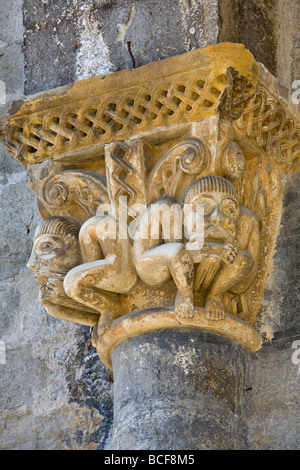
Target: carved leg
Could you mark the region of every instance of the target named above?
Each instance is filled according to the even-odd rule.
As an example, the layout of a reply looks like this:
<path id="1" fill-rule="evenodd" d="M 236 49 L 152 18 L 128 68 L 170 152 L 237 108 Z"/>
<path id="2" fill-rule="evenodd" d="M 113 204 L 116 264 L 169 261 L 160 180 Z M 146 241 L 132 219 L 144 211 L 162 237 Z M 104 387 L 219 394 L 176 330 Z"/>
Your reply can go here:
<path id="1" fill-rule="evenodd" d="M 92 286 L 96 279 L 90 276 L 90 271 L 88 270 L 84 273 L 78 273 L 78 267 L 69 272 L 65 279 L 64 287 L 69 296 L 89 307 L 91 307 L 100 312 L 101 314 L 98 324 L 97 332 L 98 336 L 104 333 L 113 319 L 121 315 L 121 306 L 119 302 L 117 294 L 111 294 L 108 292 L 104 292 Z"/>
<path id="2" fill-rule="evenodd" d="M 50 302 L 44 301 L 43 304 L 47 310 L 48 314 L 56 318 L 80 324 L 91 326 L 97 325 L 99 319 L 99 315 L 95 313 L 85 312 L 79 310 L 64 306 L 56 305 Z"/>
<path id="3" fill-rule="evenodd" d="M 113 306 L 117 309 L 119 303 L 117 299 L 117 295 L 107 291 L 118 292 L 122 284 L 122 283 L 114 268 L 117 260 L 113 259 L 106 259 L 84 264 L 77 267 L 68 272 L 64 281 L 64 288 L 68 296 L 79 302 L 95 309 L 101 313 L 107 312 Z"/>
<path id="4" fill-rule="evenodd" d="M 64 287 L 69 296 L 78 301 L 97 309 L 98 311 L 105 312 L 113 305 L 116 311 L 118 305 L 117 296 L 110 294 L 110 292 L 116 294 L 129 292 L 137 280 L 130 257 L 130 248 L 128 239 L 118 239 L 100 238 L 102 227 L 99 222 L 99 218 L 95 217 L 91 223 L 87 223 L 81 233 L 81 248 L 85 255 L 86 260 L 90 254 L 92 256 L 103 254 L 104 259 L 91 260 L 80 265 L 68 272 L 65 278 Z"/>
<path id="5" fill-rule="evenodd" d="M 224 318 L 223 295 L 227 292 L 231 292 L 237 294 L 244 292 L 250 287 L 257 273 L 257 268 L 251 255 L 247 251 L 241 250 L 233 264 L 224 264 L 214 280 L 208 292 L 206 299 L 205 307 L 207 318 L 211 320 L 218 320 Z"/>
<path id="6" fill-rule="evenodd" d="M 104 311 L 108 309 L 111 304 L 117 297 L 117 295 L 111 294 L 108 292 L 104 292 L 99 289 L 92 284 L 93 280 L 93 277 L 89 277 L 89 273 L 84 273 L 72 272 L 72 270 L 68 273 L 68 277 L 66 276 L 64 284 L 65 290 L 68 294 L 71 297 L 77 301 L 85 305 L 93 308 L 102 313 Z M 91 284 L 87 284 L 90 279 Z M 85 276 L 81 274 L 86 274 Z"/>
<path id="7" fill-rule="evenodd" d="M 92 333 L 92 345 L 97 348 L 97 344 L 99 337 L 101 337 L 109 328 L 111 323 L 114 318 L 118 318 L 121 314 L 121 306 L 119 302 L 117 306 L 116 306 L 112 303 L 107 309 L 107 310 L 102 313 L 96 325 L 94 325 Z"/>
<path id="8" fill-rule="evenodd" d="M 193 286 L 194 278 L 194 265 L 193 260 L 189 252 L 183 247 L 170 261 L 170 270 L 174 281 L 178 289 L 175 301 L 175 312 L 179 317 L 188 318 L 192 318 L 194 314 Z"/>
<path id="9" fill-rule="evenodd" d="M 103 313 L 102 313 L 98 323 L 97 332 L 97 333 L 99 337 L 108 329 L 113 319 L 118 318 L 121 314 L 121 306 L 117 299 L 116 301 L 112 302 L 109 308 Z"/>
<path id="10" fill-rule="evenodd" d="M 166 243 L 158 246 L 138 256 L 136 253 L 136 269 L 141 279 L 149 285 L 160 285 L 169 280 L 173 279 L 178 289 L 175 301 L 175 312 L 178 316 L 185 317 L 192 317 L 194 312 L 193 291 L 193 286 L 194 264 L 190 255 L 182 243 Z"/>
<path id="11" fill-rule="evenodd" d="M 222 265 L 222 261 L 217 261 L 213 259 L 206 258 L 198 264 L 196 265 L 195 270 L 194 291 L 197 292 L 199 299 L 202 299 L 203 304 L 208 290 L 216 276 Z"/>
<path id="12" fill-rule="evenodd" d="M 161 244 L 149 250 L 145 249 L 141 252 L 136 250 L 135 255 L 135 267 L 140 278 L 147 284 L 153 286 L 158 286 L 172 279 L 172 274 L 170 268 L 170 261 L 180 252 L 184 246 L 182 243 L 168 243 L 166 244 Z"/>

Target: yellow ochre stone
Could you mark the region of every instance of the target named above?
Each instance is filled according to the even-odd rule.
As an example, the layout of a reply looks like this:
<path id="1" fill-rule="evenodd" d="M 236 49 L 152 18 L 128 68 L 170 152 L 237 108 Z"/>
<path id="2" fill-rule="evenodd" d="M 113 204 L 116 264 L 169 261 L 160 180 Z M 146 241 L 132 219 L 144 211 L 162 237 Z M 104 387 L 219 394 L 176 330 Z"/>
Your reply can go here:
<path id="1" fill-rule="evenodd" d="M 29 266 L 34 272 L 40 286 L 40 299 L 50 315 L 65 320 L 93 326 L 93 343 L 104 363 L 111 368 L 111 352 L 121 341 L 139 334 L 164 328 L 197 328 L 226 337 L 253 353 L 260 348 L 262 341 L 258 328 L 258 315 L 280 222 L 285 176 L 299 167 L 300 141 L 300 124 L 297 109 L 287 98 L 280 95 L 277 81 L 242 44 L 225 43 L 206 47 L 137 68 L 95 77 L 27 98 L 11 107 L 9 116 L 0 123 L 0 142 L 28 171 L 28 185 L 37 197 L 42 223 L 37 230 Z M 203 207 L 203 229 L 197 226 L 197 205 Z M 188 222 L 184 219 L 186 204 L 192 207 Z M 163 224 L 163 216 L 169 216 L 169 232 Z"/>

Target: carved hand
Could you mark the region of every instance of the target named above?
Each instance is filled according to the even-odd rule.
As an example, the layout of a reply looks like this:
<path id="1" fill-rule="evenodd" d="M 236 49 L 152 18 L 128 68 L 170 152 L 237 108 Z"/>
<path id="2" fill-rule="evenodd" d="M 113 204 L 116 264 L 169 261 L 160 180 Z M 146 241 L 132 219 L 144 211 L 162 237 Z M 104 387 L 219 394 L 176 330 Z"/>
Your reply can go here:
<path id="1" fill-rule="evenodd" d="M 197 241 L 193 241 L 195 242 L 187 243 L 186 247 L 189 251 L 193 259 L 194 263 L 200 263 L 204 259 L 209 258 L 213 261 L 217 261 L 221 259 L 223 247 L 224 245 L 219 243 L 213 242 L 204 242 L 203 246 Z"/>
<path id="2" fill-rule="evenodd" d="M 222 260 L 227 264 L 231 264 L 234 262 L 238 255 L 240 250 L 239 247 L 238 243 L 237 242 L 235 243 L 227 243 L 223 245 L 222 252 Z"/>
<path id="3" fill-rule="evenodd" d="M 63 285 L 63 280 L 59 279 L 51 278 L 49 278 L 47 282 L 40 288 L 40 296 L 41 302 L 45 301 L 49 302 L 50 301 L 54 303 L 59 303 L 58 299 L 63 298 L 67 297 L 66 296 Z"/>

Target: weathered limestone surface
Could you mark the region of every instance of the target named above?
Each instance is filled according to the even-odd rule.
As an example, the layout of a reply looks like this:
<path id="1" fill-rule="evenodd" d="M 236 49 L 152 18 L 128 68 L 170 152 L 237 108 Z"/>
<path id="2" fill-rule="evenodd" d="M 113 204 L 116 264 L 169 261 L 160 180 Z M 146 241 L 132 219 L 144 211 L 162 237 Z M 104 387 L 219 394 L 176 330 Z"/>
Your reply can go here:
<path id="1" fill-rule="evenodd" d="M 130 339 L 118 346 L 113 353 L 113 359 L 115 390 L 115 413 L 113 443 L 115 450 L 144 449 L 201 450 L 246 449 L 245 416 L 243 406 L 245 367 L 247 360 L 244 352 L 239 345 L 235 345 L 225 339 L 207 333 L 188 330 L 175 331 L 166 329 Z M 133 357 L 128 365 L 128 357 Z M 154 347 L 156 354 L 152 355 Z"/>
<path id="2" fill-rule="evenodd" d="M 24 69 L 23 46 L 23 35 L 24 31 L 22 14 L 23 0 L 18 0 L 11 2 L 5 0 L 0 3 L 1 32 L 0 33 L 0 80 L 4 81 L 6 90 L 6 101 L 17 100 L 24 90 Z M 0 100 L 0 107 L 3 102 L 4 101 Z"/>
<path id="3" fill-rule="evenodd" d="M 281 85 L 289 89 L 293 81 L 299 79 L 300 64 L 299 55 L 299 4 L 293 0 L 249 0 L 245 2 L 242 0 L 219 0 L 219 41 L 224 41 L 241 42 L 252 51 L 256 59 L 264 64 L 270 72 L 278 78 Z"/>
<path id="4" fill-rule="evenodd" d="M 25 0 L 24 5 L 25 48 L 24 52 L 26 84 L 25 89 L 28 94 L 70 83 L 76 80 L 127 68 L 138 67 L 153 61 L 180 54 L 192 49 L 217 42 L 218 32 L 218 0 L 206 2 L 179 0 L 175 1 L 169 0 L 162 2 L 158 0 L 143 1 L 119 0 L 82 1 L 76 0 L 43 2 L 39 0 Z M 54 64 L 49 70 L 49 63 Z"/>
<path id="5" fill-rule="evenodd" d="M 1 156 L 1 295 L 0 338 L 7 344 L 7 365 L 0 364 L 1 383 L 0 404 L 0 448 L 43 449 L 110 447 L 112 415 L 112 380 L 109 372 L 99 361 L 90 343 L 88 328 L 59 321 L 48 316 L 38 300 L 38 287 L 25 266 L 30 253 L 34 229 L 40 220 L 35 207 L 35 198 L 26 186 L 24 170 L 0 148 Z M 147 2 L 147 9 L 142 8 L 145 2 L 103 1 L 46 2 L 25 0 L 23 9 L 25 34 L 23 59 L 21 52 L 22 2 L 13 2 L 19 12 L 6 16 L 1 15 L 7 28 L 2 29 L 0 56 L 4 50 L 4 80 L 11 89 L 11 99 L 21 97 L 23 90 L 23 60 L 25 64 L 25 93 L 29 94 L 72 82 L 76 80 L 133 66 L 138 66 L 209 44 L 227 40 L 244 42 L 250 49 L 275 75 L 280 72 L 285 86 L 289 87 L 292 80 L 299 78 L 298 41 L 294 27 L 299 12 L 294 3 L 290 8 L 292 23 L 286 22 L 289 55 L 278 38 L 278 12 L 272 3 L 267 15 L 255 5 L 263 2 L 252 2 L 248 12 L 241 5 L 237 35 L 234 21 L 230 23 L 227 37 L 217 38 L 221 30 L 217 1 L 204 2 L 186 1 L 164 2 L 164 11 L 158 1 Z M 299 186 L 299 176 L 289 177 L 286 187 L 280 234 L 260 313 L 265 345 L 259 353 L 246 359 L 241 370 L 246 370 L 241 389 L 240 403 L 247 419 L 241 426 L 243 441 L 233 444 L 224 438 L 224 445 L 257 449 L 299 449 L 299 380 L 298 365 L 292 362 L 293 342 L 299 339 Z M 132 341 L 125 344 L 131 354 L 135 347 Z M 0 5 L 7 12 L 7 1 L 1 0 Z M 254 15 L 256 34 L 252 36 Z"/>
<path id="6" fill-rule="evenodd" d="M 248 448 L 265 450 L 280 449 L 299 449 L 299 391 L 300 387 L 299 364 L 299 313 L 300 309 L 299 288 L 299 236 L 300 230 L 299 217 L 300 177 L 299 173 L 288 178 L 286 184 L 280 232 L 277 241 L 273 264 L 268 280 L 261 312 L 261 328 L 264 333 L 266 340 L 264 348 L 247 363 L 246 382 L 244 398 L 244 403 L 248 426 Z"/>

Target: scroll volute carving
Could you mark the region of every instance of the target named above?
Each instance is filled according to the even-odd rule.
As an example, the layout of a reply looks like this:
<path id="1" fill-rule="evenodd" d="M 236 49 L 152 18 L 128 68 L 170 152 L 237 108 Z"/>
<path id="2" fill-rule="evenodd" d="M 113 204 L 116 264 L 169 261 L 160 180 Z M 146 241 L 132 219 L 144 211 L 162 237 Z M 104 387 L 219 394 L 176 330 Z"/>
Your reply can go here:
<path id="1" fill-rule="evenodd" d="M 41 210 L 52 216 L 61 215 L 73 218 L 82 223 L 96 214 L 96 210 L 99 205 L 109 203 L 108 191 L 105 177 L 89 171 L 81 170 L 63 170 L 55 173 L 49 176 L 44 180 L 40 190 L 39 199 Z"/>
<path id="2" fill-rule="evenodd" d="M 174 145 L 170 149 L 160 160 L 150 174 L 148 188 L 148 197 L 151 202 L 166 197 L 171 197 L 177 200 L 181 200 L 189 184 L 195 179 L 195 175 L 200 175 L 204 173 L 210 162 L 210 153 L 206 144 L 198 138 L 190 137 Z"/>

